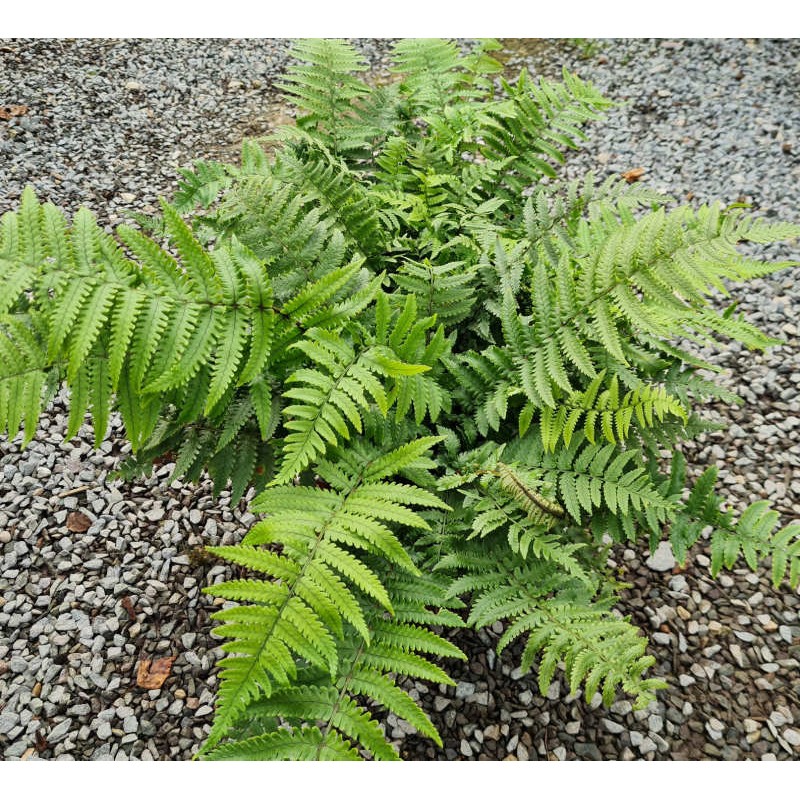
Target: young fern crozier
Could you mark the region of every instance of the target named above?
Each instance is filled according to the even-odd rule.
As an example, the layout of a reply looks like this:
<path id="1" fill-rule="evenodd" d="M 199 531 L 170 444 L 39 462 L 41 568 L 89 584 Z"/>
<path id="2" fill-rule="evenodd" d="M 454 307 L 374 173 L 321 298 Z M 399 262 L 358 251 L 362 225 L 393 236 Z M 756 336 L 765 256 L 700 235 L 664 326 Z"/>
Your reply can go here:
<path id="1" fill-rule="evenodd" d="M 611 702 L 621 691 L 643 708 L 666 683 L 648 675 L 647 639 L 615 609 L 619 585 L 606 569 L 607 544 L 647 539 L 652 549 L 667 537 L 681 562 L 709 527 L 712 575 L 743 560 L 752 570 L 769 558 L 774 583 L 800 584 L 800 526 L 758 501 L 739 512 L 723 509 L 710 468 L 689 488 L 680 443 L 709 427 L 692 408 L 707 397 L 739 400 L 699 372 L 712 367 L 678 344 L 735 340 L 759 350 L 774 342 L 717 301 L 730 285 L 795 265 L 745 257 L 739 245 L 796 239 L 800 227 L 715 204 L 691 207 L 624 180 L 560 182 L 558 168 L 610 103 L 579 77 L 502 79 L 490 40 L 463 54 L 454 42 L 415 39 L 395 45 L 391 83 L 371 87 L 358 52 L 341 40 L 298 42 L 281 87 L 296 111 L 296 124 L 278 129 L 268 147 L 246 140 L 240 166 L 204 161 L 183 172 L 178 194 L 143 231 L 123 225 L 109 235 L 84 208 L 71 219 L 26 188 L 18 208 L 0 219 L 0 428 L 28 443 L 59 385 L 69 390 L 71 438 L 91 411 L 98 446 L 112 411 L 119 411 L 134 452 L 121 471 L 135 476 L 166 457 L 175 460 L 174 476 L 196 481 L 206 469 L 217 492 L 229 485 L 233 503 L 251 489 L 258 521 L 239 543 L 208 549 L 243 575 L 205 588 L 224 603 L 214 616 L 223 651 L 215 718 L 199 757 L 211 759 L 395 759 L 381 716 L 389 711 L 441 745 L 432 720 L 404 688 L 406 678 L 448 684 L 447 661 L 466 656 L 446 638 L 448 629 L 504 624 L 499 651 L 520 642 L 522 669 L 536 669 L 544 693 L 562 665 L 570 689 Z"/>

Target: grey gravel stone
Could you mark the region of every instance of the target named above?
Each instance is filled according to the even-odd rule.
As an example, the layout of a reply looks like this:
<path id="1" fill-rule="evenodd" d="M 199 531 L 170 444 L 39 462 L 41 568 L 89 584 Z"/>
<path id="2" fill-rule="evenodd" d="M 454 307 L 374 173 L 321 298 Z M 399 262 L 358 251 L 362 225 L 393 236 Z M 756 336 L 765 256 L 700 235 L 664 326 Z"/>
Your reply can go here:
<path id="1" fill-rule="evenodd" d="M 653 739 L 649 737 L 644 737 L 643 741 L 639 746 L 639 750 L 642 755 L 646 755 L 648 753 L 654 752 L 657 750 L 657 746 Z"/>
<path id="2" fill-rule="evenodd" d="M 458 699 L 463 699 L 468 697 L 474 693 L 476 688 L 474 683 L 459 681 L 456 686 L 455 691 L 455 697 Z"/>
<path id="3" fill-rule="evenodd" d="M 19 716 L 10 712 L 6 712 L 4 713 L 0 713 L 0 734 L 6 734 L 19 724 Z"/>
<path id="4" fill-rule="evenodd" d="M 8 663 L 9 669 L 13 672 L 19 674 L 27 671 L 29 667 L 29 662 L 24 658 L 17 656 L 13 656 Z"/>
<path id="5" fill-rule="evenodd" d="M 20 740 L 9 745 L 4 751 L 4 756 L 7 758 L 18 758 L 22 756 L 28 748 L 27 742 Z"/>
<path id="6" fill-rule="evenodd" d="M 788 728 L 782 731 L 782 735 L 786 742 L 787 742 L 794 747 L 800 747 L 800 733 L 796 729 Z"/>
<path id="7" fill-rule="evenodd" d="M 574 746 L 576 755 L 587 760 L 594 760 L 598 761 L 602 760 L 602 755 L 598 747 L 593 743 L 588 743 L 576 742 Z"/>
<path id="8" fill-rule="evenodd" d="M 659 733 L 663 729 L 664 723 L 663 718 L 657 715 L 653 715 L 648 718 L 648 727 L 651 733 Z"/>
<path id="9" fill-rule="evenodd" d="M 677 592 L 685 592 L 688 586 L 686 579 L 683 575 L 674 575 L 670 580 L 669 585 L 671 590 Z"/>
<path id="10" fill-rule="evenodd" d="M 618 715 L 626 715 L 631 713 L 633 709 L 632 704 L 627 700 L 616 700 L 610 707 L 611 712 Z"/>
<path id="11" fill-rule="evenodd" d="M 658 545 L 655 551 L 645 562 L 646 566 L 650 569 L 659 572 L 665 572 L 670 571 L 676 566 L 676 561 L 672 551 L 671 544 L 667 541 L 661 541 Z"/>
<path id="12" fill-rule="evenodd" d="M 72 720 L 66 719 L 51 728 L 51 729 L 47 735 L 47 741 L 51 744 L 57 743 L 64 739 L 71 728 L 72 724 Z"/>

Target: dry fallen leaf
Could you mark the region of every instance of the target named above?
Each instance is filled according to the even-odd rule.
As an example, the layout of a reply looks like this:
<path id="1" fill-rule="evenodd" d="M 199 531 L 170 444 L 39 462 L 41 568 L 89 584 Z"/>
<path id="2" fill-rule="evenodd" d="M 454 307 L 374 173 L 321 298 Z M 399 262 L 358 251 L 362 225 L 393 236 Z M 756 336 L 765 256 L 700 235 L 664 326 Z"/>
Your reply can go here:
<path id="1" fill-rule="evenodd" d="M 86 515 L 79 511 L 73 511 L 67 516 L 66 526 L 69 531 L 81 533 L 85 532 L 92 524 L 90 519 Z"/>
<path id="2" fill-rule="evenodd" d="M 8 106 L 0 106 L 0 120 L 8 120 L 13 117 L 25 115 L 29 110 L 27 106 L 23 105 L 12 105 Z"/>
<path id="3" fill-rule="evenodd" d="M 622 176 L 628 183 L 632 183 L 639 180 L 645 173 L 645 169 L 640 167 L 628 171 L 622 174 Z"/>
<path id="4" fill-rule="evenodd" d="M 150 690 L 155 689 L 160 689 L 169 676 L 171 671 L 171 667 L 175 660 L 176 656 L 172 656 L 154 660 L 144 659 L 140 661 L 138 665 L 136 682 L 138 687 Z"/>
<path id="5" fill-rule="evenodd" d="M 130 596 L 122 597 L 121 603 L 122 607 L 127 613 L 132 622 L 136 622 L 136 613 L 135 613 L 132 600 Z"/>

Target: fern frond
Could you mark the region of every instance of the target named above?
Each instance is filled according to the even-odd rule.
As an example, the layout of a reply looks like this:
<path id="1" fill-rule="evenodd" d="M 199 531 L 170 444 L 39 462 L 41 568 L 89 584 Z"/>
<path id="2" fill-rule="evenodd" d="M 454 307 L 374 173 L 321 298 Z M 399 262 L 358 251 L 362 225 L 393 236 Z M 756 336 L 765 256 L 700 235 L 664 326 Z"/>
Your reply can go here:
<path id="1" fill-rule="evenodd" d="M 583 682 L 587 698 L 601 690 L 605 705 L 611 705 L 620 689 L 635 698 L 634 708 L 645 708 L 655 697 L 655 691 L 667 685 L 665 681 L 655 678 L 642 678 L 643 674 L 655 663 L 655 658 L 645 654 L 647 641 L 628 619 L 622 619 L 610 612 L 608 602 L 590 603 L 569 602 L 557 597 L 537 601 L 516 617 L 498 643 L 498 650 L 502 651 L 512 641 L 524 633 L 529 634 L 521 660 L 522 671 L 529 670 L 539 655 L 538 684 L 541 693 L 545 695 L 559 662 L 563 661 L 571 692 L 576 692 Z"/>
<path id="2" fill-rule="evenodd" d="M 557 176 L 551 164 L 563 162 L 562 148 L 576 149 L 578 140 L 587 138 L 580 128 L 587 122 L 599 117 L 598 112 L 613 105 L 591 85 L 564 70 L 562 83 L 554 83 L 541 78 L 534 84 L 524 70 L 514 86 L 501 79 L 501 85 L 509 99 L 487 106 L 478 135 L 481 142 L 478 152 L 489 161 L 503 160 L 505 164 L 504 175 L 507 186 L 514 192 L 539 181 L 543 175 L 552 178 Z"/>
<path id="3" fill-rule="evenodd" d="M 549 563 L 504 552 L 500 543 L 469 547 L 452 542 L 444 547 L 446 553 L 436 568 L 446 573 L 457 569 L 460 574 L 449 587 L 450 596 L 471 592 L 471 607 L 468 624 L 479 628 L 506 620 L 505 630 L 498 643 L 498 654 L 523 635 L 527 637 L 520 665 L 524 672 L 531 670 L 539 655 L 538 680 L 541 693 L 545 694 L 560 662 L 564 661 L 566 675 L 573 693 L 584 683 L 587 698 L 601 688 L 605 703 L 611 705 L 618 689 L 633 695 L 638 708 L 644 707 L 653 699 L 655 690 L 666 685 L 661 680 L 644 677 L 644 673 L 654 664 L 655 658 L 645 655 L 647 641 L 628 620 L 619 618 L 610 610 L 615 598 L 603 596 L 592 600 L 595 591 L 566 573 L 553 569 Z"/>
<path id="4" fill-rule="evenodd" d="M 32 439 L 44 407 L 54 393 L 54 381 L 58 376 L 58 371 L 46 360 L 42 331 L 36 329 L 32 321 L 16 315 L 0 314 L 0 433 L 7 432 L 12 439 L 23 424 L 23 446 L 27 445 Z"/>
<path id="5" fill-rule="evenodd" d="M 180 169 L 179 173 L 183 179 L 179 181 L 178 190 L 174 199 L 174 206 L 178 212 L 185 213 L 193 210 L 197 207 L 209 208 L 220 195 L 222 191 L 230 186 L 232 182 L 232 171 L 229 165 L 214 161 L 196 160 L 191 169 Z"/>
<path id="6" fill-rule="evenodd" d="M 732 510 L 722 510 L 723 499 L 714 492 L 718 471 L 716 467 L 708 467 L 695 482 L 687 499 L 679 511 L 670 531 L 670 537 L 677 560 L 683 561 L 689 548 L 698 541 L 703 530 L 712 527 L 710 546 L 712 576 L 716 577 L 723 568 L 731 570 L 741 557 L 750 569 L 755 570 L 761 561 L 771 557 L 773 585 L 778 588 L 788 574 L 788 582 L 793 591 L 800 583 L 800 525 L 792 522 L 776 531 L 780 513 L 771 509 L 769 501 L 760 500 L 748 505 L 736 521 Z M 680 491 L 686 476 L 685 460 L 680 453 L 674 453 L 671 480 L 671 491 Z"/>
<path id="7" fill-rule="evenodd" d="M 376 305 L 377 343 L 381 346 L 388 347 L 402 362 L 418 364 L 422 367 L 412 372 L 408 370 L 396 374 L 388 395 L 389 403 L 396 402 L 395 420 L 403 419 L 413 406 L 415 423 L 420 424 L 427 415 L 435 422 L 442 410 L 449 411 L 451 407 L 450 399 L 437 378 L 441 370 L 437 368 L 450 350 L 451 342 L 445 337 L 444 326 L 439 325 L 431 336 L 427 333 L 435 326 L 436 317 L 432 316 L 417 318 L 417 296 L 413 294 L 405 295 L 405 301 L 391 331 L 389 329 L 391 314 L 388 297 L 381 292 Z"/>
<path id="8" fill-rule="evenodd" d="M 317 727 L 283 730 L 223 745 L 203 757 L 213 761 L 233 760 L 238 761 L 259 760 L 294 761 L 347 761 L 360 760 L 357 751 L 335 731 L 323 734 Z"/>
<path id="9" fill-rule="evenodd" d="M 559 530 L 553 531 L 565 515 L 565 511 L 552 497 L 553 487 L 543 481 L 540 474 L 498 460 L 489 468 L 480 470 L 476 475 L 481 476 L 475 488 L 459 488 L 464 510 L 469 514 L 464 526 L 472 529 L 467 539 L 475 538 L 498 540 L 495 534 L 502 535 L 513 553 L 532 562 L 536 560 L 549 563 L 552 569 L 565 573 L 591 587 L 596 581 L 586 570 L 582 558 L 583 543 L 571 542 Z M 474 480 L 475 475 L 466 482 Z"/>
<path id="10" fill-rule="evenodd" d="M 452 100 L 454 92 L 458 86 L 464 82 L 465 76 L 460 70 L 463 64 L 456 44 L 439 39 L 407 39 L 399 42 L 393 47 L 393 71 L 403 74 L 403 82 L 407 93 L 413 97 L 413 101 L 417 108 L 424 109 L 430 108 L 443 111 Z"/>
<path id="11" fill-rule="evenodd" d="M 304 281 L 318 279 L 331 270 L 341 266 L 346 256 L 344 238 L 308 196 L 297 192 L 294 186 L 282 182 L 270 172 L 264 175 L 237 174 L 237 179 L 216 210 L 212 221 L 215 228 L 224 236 L 234 235 L 261 259 L 269 263 L 277 300 L 283 302 L 292 296 Z"/>
<path id="12" fill-rule="evenodd" d="M 353 74 L 367 69 L 362 60 L 352 46 L 342 40 L 330 39 L 307 39 L 296 41 L 289 56 L 302 62 L 288 67 L 286 80 L 278 85 L 305 114 L 298 119 L 298 125 L 302 130 L 311 131 L 335 153 L 360 146 L 362 142 L 352 142 L 342 135 L 342 123 L 353 111 L 354 102 L 367 94 L 367 86 Z"/>
<path id="13" fill-rule="evenodd" d="M 295 402 L 285 407 L 282 411 L 288 418 L 284 425 L 290 432 L 283 439 L 284 458 L 274 483 L 285 483 L 301 472 L 330 446 L 334 446 L 342 439 L 349 439 L 351 427 L 361 433 L 363 416 L 375 402 L 382 414 L 387 414 L 390 402 L 379 378 L 410 374 L 428 369 L 427 365 L 409 365 L 393 359 L 391 353 L 380 347 L 372 347 L 359 351 L 338 335 L 311 328 L 305 338 L 291 346 L 306 355 L 315 368 L 302 368 L 294 372 L 286 381 L 297 386 L 284 392 L 284 397 Z"/>
<path id="14" fill-rule="evenodd" d="M 417 296 L 419 310 L 426 315 L 435 315 L 438 322 L 448 327 L 456 325 L 469 316 L 476 299 L 472 285 L 476 276 L 476 267 L 466 265 L 462 262 L 453 262 L 435 265 L 426 260 L 420 264 L 405 262 L 393 277 L 394 282 L 404 290 Z"/>
<path id="15" fill-rule="evenodd" d="M 688 422 L 688 417 L 685 408 L 679 400 L 669 394 L 665 386 L 644 383 L 638 388 L 621 393 L 616 375 L 612 376 L 607 388 L 600 391 L 606 378 L 606 371 L 602 369 L 585 390 L 573 392 L 560 401 L 556 409 L 545 406 L 540 412 L 540 435 L 546 449 L 553 453 L 561 439 L 568 447 L 575 430 L 582 430 L 589 442 L 594 443 L 599 434 L 610 443 L 622 442 L 629 438 L 632 425 L 635 421 L 640 429 L 648 429 L 661 422 L 667 414 Z M 528 416 L 532 417 L 536 409 L 528 403 Z M 524 435 L 526 428 L 521 428 L 520 433 Z"/>
<path id="16" fill-rule="evenodd" d="M 716 577 L 722 568 L 731 569 L 742 556 L 750 569 L 756 570 L 761 559 L 772 557 L 772 578 L 774 587 L 778 588 L 786 576 L 787 568 L 789 586 L 793 591 L 800 583 L 800 524 L 790 524 L 775 532 L 779 517 L 778 511 L 770 509 L 769 501 L 761 500 L 749 505 L 741 515 L 734 526 L 721 525 L 713 530 L 711 541 L 711 576 Z"/>
<path id="17" fill-rule="evenodd" d="M 444 597 L 445 580 L 430 577 L 391 575 L 386 582 L 392 595 L 398 598 L 395 619 L 386 619 L 377 613 L 369 616 L 369 642 L 354 636 L 349 628 L 340 646 L 340 673 L 332 683 L 315 671 L 300 674 L 296 685 L 277 689 L 268 697 L 259 699 L 247 707 L 242 718 L 265 725 L 282 723 L 281 730 L 292 736 L 309 736 L 304 732 L 310 729 L 321 731 L 317 741 L 324 745 L 332 735 L 336 742 L 349 740 L 364 754 L 378 760 L 397 760 L 397 755 L 374 716 L 376 707 L 390 710 L 439 743 L 441 739 L 425 713 L 397 683 L 402 676 L 425 676 L 452 686 L 453 680 L 424 656 L 465 659 L 465 654 L 446 640 L 416 623 L 418 616 L 432 616 L 439 624 L 444 618 L 426 610 L 431 605 L 454 605 Z M 212 760 L 242 756 L 269 760 L 286 759 L 285 753 L 274 749 L 274 736 L 268 733 L 242 739 L 233 744 L 222 744 L 206 756 Z M 321 746 L 310 758 L 323 761 L 327 755 Z M 452 624 L 464 626 L 459 617 L 451 613 Z"/>
<path id="18" fill-rule="evenodd" d="M 357 175 L 347 164 L 321 145 L 312 143 L 302 150 L 284 152 L 275 170 L 282 181 L 289 183 L 320 205 L 329 221 L 336 225 L 349 241 L 355 243 L 361 253 L 367 257 L 375 256 L 383 250 L 385 243 L 376 208 L 368 190 Z"/>
<path id="19" fill-rule="evenodd" d="M 223 660 L 217 713 L 206 750 L 216 744 L 255 697 L 272 695 L 274 689 L 291 685 L 296 673 L 296 659 L 302 658 L 335 678 L 339 669 L 335 640 L 346 621 L 368 643 L 371 637 L 362 606 L 366 597 L 392 612 L 392 603 L 386 587 L 363 558 L 374 554 L 413 575 L 419 572 L 393 531 L 384 523 L 400 517 L 411 528 L 427 528 L 427 523 L 406 505 L 431 504 L 426 495 L 410 489 L 405 503 L 403 491 L 381 481 L 401 468 L 409 456 L 404 450 L 385 453 L 386 466 L 370 477 L 367 464 L 352 472 L 347 468 L 348 486 L 338 491 L 306 486 L 274 486 L 253 500 L 252 508 L 268 516 L 254 526 L 241 545 L 210 549 L 215 554 L 268 575 L 271 581 L 237 580 L 215 585 L 207 590 L 226 599 L 251 602 L 256 605 L 235 606 L 214 614 L 223 624 L 215 633 L 231 640 L 222 647 L 237 654 Z M 390 494 L 375 509 L 365 501 L 364 490 L 381 493 L 382 488 Z M 265 544 L 282 546 L 281 555 L 259 548 Z"/>

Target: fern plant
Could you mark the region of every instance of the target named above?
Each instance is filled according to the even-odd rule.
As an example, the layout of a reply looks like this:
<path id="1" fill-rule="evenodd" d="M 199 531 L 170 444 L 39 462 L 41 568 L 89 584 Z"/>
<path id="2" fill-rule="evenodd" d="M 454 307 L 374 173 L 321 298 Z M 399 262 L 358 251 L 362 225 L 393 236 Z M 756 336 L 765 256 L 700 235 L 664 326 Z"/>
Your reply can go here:
<path id="1" fill-rule="evenodd" d="M 208 549 L 247 575 L 205 589 L 224 601 L 213 633 L 224 641 L 215 719 L 199 756 L 211 759 L 392 759 L 397 757 L 379 718 L 388 709 L 440 744 L 434 724 L 403 687 L 405 677 L 447 684 L 446 660 L 466 656 L 446 638 L 448 629 L 504 623 L 499 650 L 523 637 L 522 669 L 536 669 L 542 692 L 561 668 L 571 688 L 611 701 L 621 691 L 643 708 L 665 682 L 648 676 L 647 640 L 615 607 L 620 586 L 605 569 L 607 543 L 647 539 L 652 549 L 668 536 L 680 561 L 710 525 L 711 572 L 770 559 L 774 583 L 800 584 L 800 527 L 758 501 L 736 515 L 714 491 L 716 472 L 709 469 L 689 488 L 680 442 L 707 428 L 692 406 L 708 396 L 738 399 L 699 374 L 712 367 L 676 343 L 735 339 L 756 350 L 774 343 L 731 309 L 718 313 L 712 298 L 729 284 L 795 265 L 754 260 L 738 250 L 743 242 L 766 244 L 800 236 L 798 225 L 764 221 L 740 208 L 675 206 L 672 199 L 622 180 L 559 182 L 558 167 L 610 103 L 589 84 L 565 72 L 562 83 L 527 76 L 505 81 L 488 40 L 467 53 L 445 40 L 402 41 L 394 49 L 393 83 L 369 86 L 358 52 L 341 40 L 298 42 L 282 88 L 296 110 L 296 124 L 276 131 L 268 151 L 254 140 L 243 143 L 241 165 L 199 162 L 184 172 L 178 194 L 143 231 L 124 224 L 108 235 L 84 208 L 72 220 L 28 189 L 0 226 L 0 429 L 29 443 L 53 393 L 64 384 L 71 395 L 70 438 L 90 411 L 99 446 L 113 410 L 119 411 L 134 452 L 122 472 L 147 472 L 155 460 L 172 457 L 175 477 L 195 479 L 206 469 L 217 491 L 229 485 L 233 503 L 253 488 L 252 510 L 261 518 L 238 544 Z"/>

